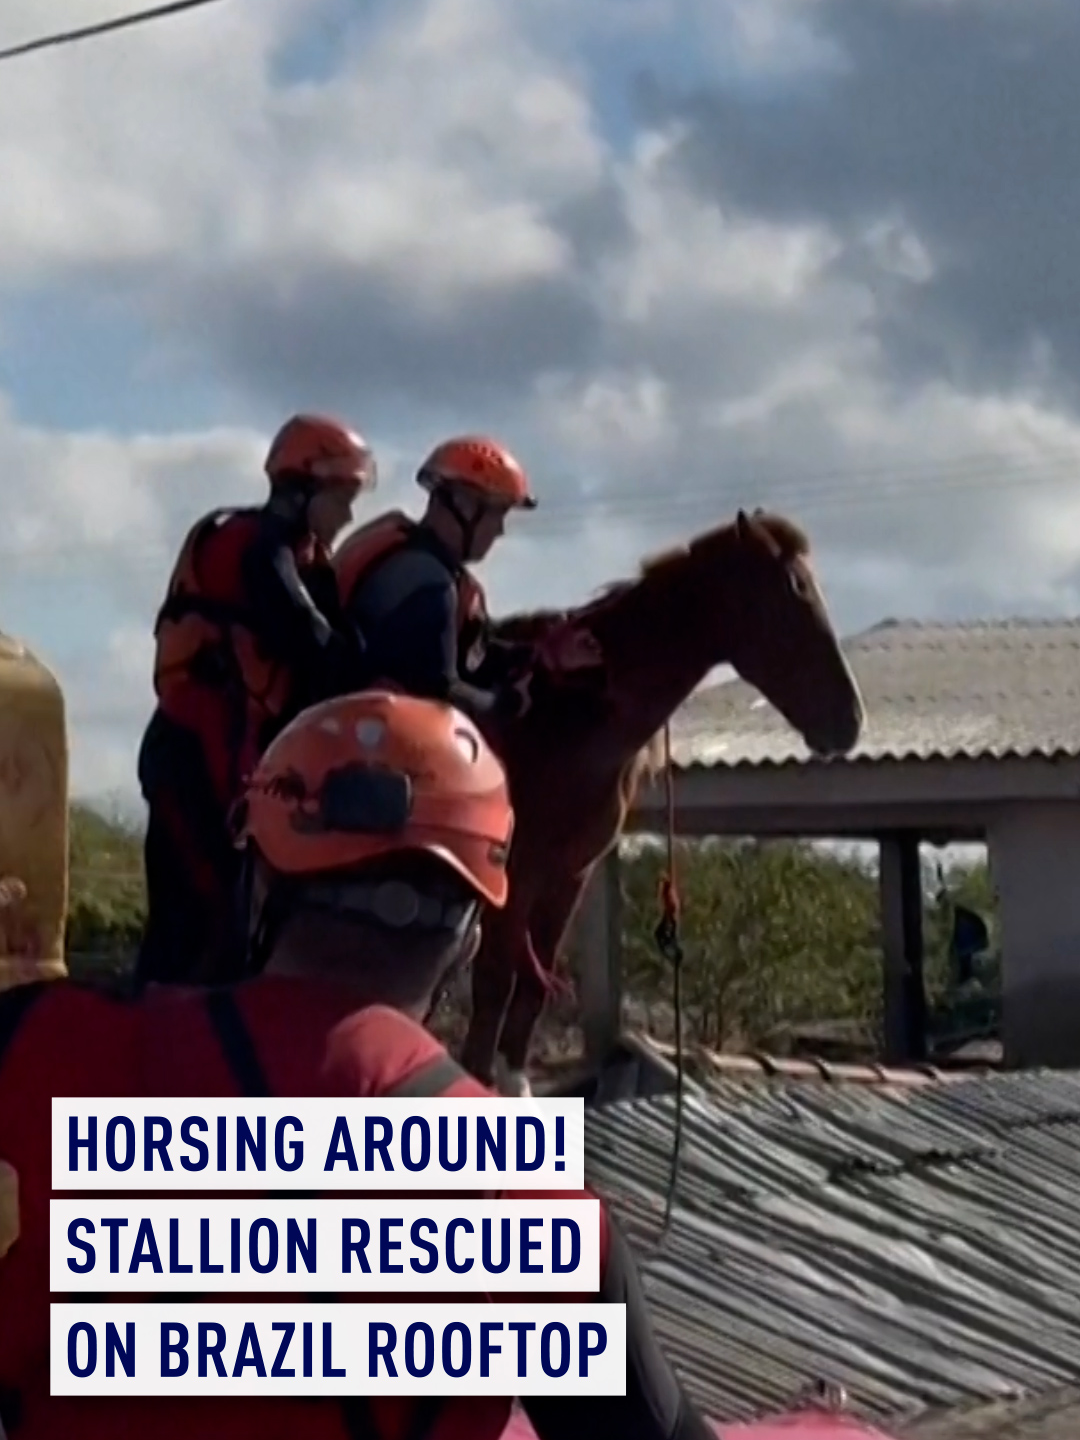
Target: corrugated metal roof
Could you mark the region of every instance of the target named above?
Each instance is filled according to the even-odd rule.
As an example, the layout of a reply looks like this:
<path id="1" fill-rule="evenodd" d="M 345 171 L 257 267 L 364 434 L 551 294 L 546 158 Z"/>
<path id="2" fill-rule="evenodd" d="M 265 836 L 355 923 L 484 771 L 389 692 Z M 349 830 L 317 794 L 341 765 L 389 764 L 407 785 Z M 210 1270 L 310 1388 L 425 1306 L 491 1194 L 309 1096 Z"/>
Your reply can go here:
<path id="1" fill-rule="evenodd" d="M 783 1408 L 795 1392 L 818 1378 L 840 1383 L 863 1415 L 882 1420 L 938 1406 L 962 1405 L 1069 1384 L 1080 1377 L 1080 1074 L 1026 1071 L 908 1089 L 727 1081 L 687 1096 L 678 1202 L 671 1232 L 658 1249 L 675 1116 L 671 1096 L 586 1109 L 587 1173 L 623 1219 L 642 1260 L 645 1286 L 663 1343 L 698 1402 L 719 1419 L 738 1419 Z"/>
<path id="2" fill-rule="evenodd" d="M 904 1068 L 891 1067 L 879 1063 L 865 1064 L 810 1058 L 777 1057 L 764 1052 L 743 1053 L 719 1052 L 697 1045 L 684 1050 L 684 1066 L 707 1085 L 741 1077 L 751 1079 L 764 1077 L 848 1085 L 859 1084 L 906 1088 L 953 1082 L 968 1078 L 967 1071 L 943 1071 L 930 1064 Z M 673 1065 L 677 1053 L 674 1045 L 640 1032 L 625 1039 L 645 1055 Z"/>
<path id="3" fill-rule="evenodd" d="M 953 625 L 887 621 L 846 641 L 844 647 L 867 704 L 868 724 L 858 748 L 843 763 L 884 759 L 1080 755 L 1080 619 L 1038 621 L 1016 620 Z M 680 767 L 752 765 L 804 762 L 812 757 L 799 736 L 753 687 L 737 680 L 699 690 L 676 714 L 672 723 L 673 758 Z"/>

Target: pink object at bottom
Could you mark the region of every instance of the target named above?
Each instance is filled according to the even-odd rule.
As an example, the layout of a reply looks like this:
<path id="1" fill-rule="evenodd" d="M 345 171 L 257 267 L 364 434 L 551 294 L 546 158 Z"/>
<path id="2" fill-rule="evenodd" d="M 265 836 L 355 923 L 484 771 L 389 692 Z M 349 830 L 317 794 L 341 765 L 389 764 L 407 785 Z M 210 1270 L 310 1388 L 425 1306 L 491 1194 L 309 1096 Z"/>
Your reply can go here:
<path id="1" fill-rule="evenodd" d="M 863 1424 L 848 1416 L 808 1410 L 750 1423 L 737 1423 L 722 1427 L 718 1422 L 711 1422 L 719 1440 L 892 1440 L 885 1433 Z M 533 1427 L 521 1412 L 516 1411 L 500 1440 L 538 1440 Z"/>

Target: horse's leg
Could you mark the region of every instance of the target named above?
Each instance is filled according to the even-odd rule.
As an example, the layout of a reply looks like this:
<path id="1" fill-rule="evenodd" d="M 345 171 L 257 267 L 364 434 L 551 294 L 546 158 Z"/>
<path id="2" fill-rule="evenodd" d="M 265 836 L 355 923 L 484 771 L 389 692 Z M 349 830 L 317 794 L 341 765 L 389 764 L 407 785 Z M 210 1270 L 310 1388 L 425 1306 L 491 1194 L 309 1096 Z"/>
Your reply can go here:
<path id="1" fill-rule="evenodd" d="M 582 896 L 588 877 L 579 874 L 557 877 L 537 899 L 529 916 L 528 942 L 531 948 L 527 963 L 518 969 L 512 996 L 499 1043 L 500 1058 L 505 1069 L 504 1090 L 510 1094 L 529 1094 L 526 1074 L 530 1043 L 549 996 L 544 977 L 553 977 L 559 956 L 559 950 Z"/>
<path id="2" fill-rule="evenodd" d="M 516 902 L 513 898 L 503 911 L 486 910 L 483 921 L 483 936 L 480 948 L 472 963 L 471 1011 L 468 1029 L 461 1051 L 461 1064 L 483 1084 L 494 1084 L 494 1069 L 501 1027 L 511 1001 L 516 971 L 525 964 L 528 906 L 523 897 Z"/>

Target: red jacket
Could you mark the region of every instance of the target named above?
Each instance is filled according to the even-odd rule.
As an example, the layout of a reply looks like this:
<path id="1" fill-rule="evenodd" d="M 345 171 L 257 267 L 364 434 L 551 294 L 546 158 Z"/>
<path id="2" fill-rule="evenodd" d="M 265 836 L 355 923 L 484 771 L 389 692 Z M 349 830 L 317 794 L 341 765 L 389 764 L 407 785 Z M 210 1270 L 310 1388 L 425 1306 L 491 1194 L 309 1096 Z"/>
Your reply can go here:
<path id="1" fill-rule="evenodd" d="M 47 1065 L 38 1069 L 36 1114 L 47 1111 L 51 1094 L 91 1095 L 228 1096 L 240 1094 L 389 1096 L 404 1089 L 415 1095 L 488 1095 L 493 1093 L 457 1066 L 430 1033 L 397 1011 L 380 1006 L 354 1012 L 349 995 L 324 984 L 266 977 L 220 992 L 178 991 L 171 986 L 132 1003 L 93 998 L 97 1026 L 80 1030 L 65 1018 L 78 1012 L 89 1018 L 93 1005 L 62 995 L 57 981 L 51 1003 L 38 1009 L 37 1043 L 41 1056 L 55 1051 L 62 1034 L 66 1047 L 65 1082 L 57 1088 Z M 510 1420 L 512 1398 L 461 1398 L 434 1404 L 422 1399 L 378 1397 L 358 1401 L 275 1399 L 53 1399 L 47 1394 L 49 1156 L 46 1125 L 25 1130 L 14 1154 L 20 1172 L 30 1156 L 40 1207 L 32 1264 L 3 1292 L 22 1314 L 29 1303 L 35 1321 L 6 1361 L 7 1384 L 20 1392 L 21 1423 L 9 1427 L 10 1440 L 122 1440 L 153 1435 L 153 1439 L 250 1440 L 356 1440 L 413 1440 L 412 1425 L 432 1411 L 419 1440 L 497 1440 Z M 260 1294 L 244 1297 L 231 1293 L 222 1299 L 296 1302 L 301 1296 Z M 98 1068 L 106 1048 L 116 1051 L 110 1070 Z M 344 1295 L 341 1303 L 360 1303 L 376 1296 Z M 395 1292 L 383 1298 L 403 1303 L 411 1297 Z M 521 1191 L 522 1198 L 564 1192 Z M 601 1266 L 604 1262 L 606 1226 L 601 1239 Z M 0 1095 L 6 1083 L 0 1058 Z M 446 1299 L 472 1299 L 457 1291 Z M 55 1015 L 56 1039 L 47 1030 Z"/>

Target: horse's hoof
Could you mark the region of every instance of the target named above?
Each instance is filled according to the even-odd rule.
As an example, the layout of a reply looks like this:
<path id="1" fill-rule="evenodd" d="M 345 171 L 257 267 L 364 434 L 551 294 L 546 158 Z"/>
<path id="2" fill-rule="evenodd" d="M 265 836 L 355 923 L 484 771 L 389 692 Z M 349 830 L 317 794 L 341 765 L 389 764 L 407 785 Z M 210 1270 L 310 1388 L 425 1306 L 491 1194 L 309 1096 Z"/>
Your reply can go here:
<path id="1" fill-rule="evenodd" d="M 532 1093 L 526 1072 L 508 1067 L 501 1060 L 497 1062 L 496 1086 L 501 1095 L 508 1098 L 532 1098 Z"/>

